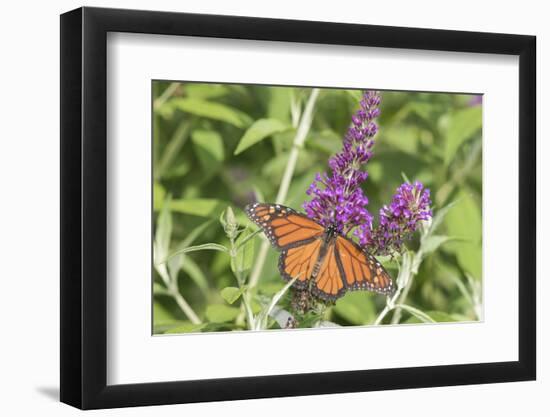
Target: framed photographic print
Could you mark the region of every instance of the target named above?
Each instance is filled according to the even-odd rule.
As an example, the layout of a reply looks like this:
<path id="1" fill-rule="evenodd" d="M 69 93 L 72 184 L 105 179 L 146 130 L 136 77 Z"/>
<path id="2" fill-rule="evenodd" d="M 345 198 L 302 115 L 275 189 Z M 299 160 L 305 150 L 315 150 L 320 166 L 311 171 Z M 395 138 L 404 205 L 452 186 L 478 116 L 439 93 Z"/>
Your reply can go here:
<path id="1" fill-rule="evenodd" d="M 536 379 L 535 329 L 535 38 L 530 36 L 128 10 L 82 8 L 61 15 L 61 401 L 85 409 L 515 381 Z"/>

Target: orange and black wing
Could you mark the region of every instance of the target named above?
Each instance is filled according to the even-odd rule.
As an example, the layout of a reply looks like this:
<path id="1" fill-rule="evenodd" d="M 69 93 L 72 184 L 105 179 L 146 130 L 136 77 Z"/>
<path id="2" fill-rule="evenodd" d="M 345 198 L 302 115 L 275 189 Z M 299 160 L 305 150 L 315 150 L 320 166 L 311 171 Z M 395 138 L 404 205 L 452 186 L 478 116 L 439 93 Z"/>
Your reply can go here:
<path id="1" fill-rule="evenodd" d="M 335 246 L 336 261 L 343 278 L 343 283 L 346 289 L 353 290 L 367 290 L 383 294 L 392 294 L 394 290 L 393 282 L 390 276 L 383 267 L 374 257 L 363 250 L 356 244 L 350 240 L 341 236 L 337 236 Z"/>
<path id="2" fill-rule="evenodd" d="M 322 244 L 322 237 L 324 233 L 324 227 L 316 222 L 288 207 L 276 204 L 255 203 L 245 208 L 246 213 L 253 222 L 260 226 L 274 247 L 281 251 L 279 259 L 279 269 L 282 277 L 287 280 L 297 277 L 294 287 L 304 288 L 314 272 Z"/>
<path id="3" fill-rule="evenodd" d="M 315 274 L 320 252 L 323 244 L 323 240 L 319 238 L 313 238 L 313 239 L 287 249 L 283 249 L 279 259 L 279 270 L 283 278 L 288 281 L 294 278 L 298 278 L 293 285 L 298 288 L 305 288 L 308 284 L 308 280 Z"/>
<path id="4" fill-rule="evenodd" d="M 312 240 L 322 236 L 324 232 L 324 227 L 316 222 L 288 207 L 276 204 L 260 203 L 254 203 L 245 208 L 246 213 L 251 220 L 263 229 L 265 234 L 273 245 L 279 250 L 288 249 L 302 245 Z"/>
<path id="5" fill-rule="evenodd" d="M 345 279 L 343 275 L 343 271 L 338 260 L 334 241 L 326 246 L 325 252 L 322 260 L 318 267 L 318 271 L 315 277 L 315 284 L 312 289 L 312 292 L 318 297 L 325 300 L 335 301 L 338 298 L 344 295 L 346 291 Z"/>

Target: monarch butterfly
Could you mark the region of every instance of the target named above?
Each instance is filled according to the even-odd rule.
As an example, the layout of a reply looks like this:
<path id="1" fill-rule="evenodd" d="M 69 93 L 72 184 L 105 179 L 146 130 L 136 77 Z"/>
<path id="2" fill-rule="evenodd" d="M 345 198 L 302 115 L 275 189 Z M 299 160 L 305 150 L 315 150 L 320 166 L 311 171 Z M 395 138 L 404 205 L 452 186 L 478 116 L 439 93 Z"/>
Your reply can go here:
<path id="1" fill-rule="evenodd" d="M 278 265 L 282 277 L 287 280 L 296 279 L 294 286 L 301 289 L 309 287 L 312 293 L 321 299 L 333 301 L 344 295 L 347 290 L 367 290 L 383 294 L 390 294 L 394 291 L 392 279 L 379 262 L 355 243 L 338 232 L 335 225 L 324 226 L 290 208 L 277 204 L 256 203 L 246 206 L 245 210 L 249 218 L 261 228 L 273 246 L 281 252 Z"/>

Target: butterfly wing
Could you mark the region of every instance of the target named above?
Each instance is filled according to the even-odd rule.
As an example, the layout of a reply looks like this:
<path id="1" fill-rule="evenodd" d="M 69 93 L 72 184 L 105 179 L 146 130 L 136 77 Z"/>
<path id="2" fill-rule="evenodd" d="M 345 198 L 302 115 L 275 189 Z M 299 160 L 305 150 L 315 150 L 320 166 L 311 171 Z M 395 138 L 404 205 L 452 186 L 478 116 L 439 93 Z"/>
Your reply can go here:
<path id="1" fill-rule="evenodd" d="M 273 246 L 280 250 L 293 248 L 302 245 L 322 236 L 324 232 L 324 227 L 316 222 L 288 207 L 276 204 L 260 203 L 254 203 L 246 207 L 245 211 L 250 219 L 256 224 L 261 227 Z"/>
<path id="2" fill-rule="evenodd" d="M 297 279 L 294 286 L 298 288 L 305 288 L 308 281 L 315 272 L 320 253 L 323 243 L 322 239 L 318 238 L 313 239 L 294 247 L 283 250 L 279 258 L 279 270 L 283 278 L 288 281 L 296 277 Z"/>
<path id="3" fill-rule="evenodd" d="M 390 276 L 383 267 L 374 257 L 363 250 L 354 242 L 342 236 L 337 236 L 335 244 L 336 261 L 338 264 L 343 277 L 344 285 L 348 290 L 368 290 L 383 294 L 392 294 L 394 291 L 393 282 Z"/>
<path id="4" fill-rule="evenodd" d="M 333 240 L 332 242 L 328 244 L 324 250 L 325 252 L 321 263 L 319 264 L 318 271 L 315 277 L 315 285 L 312 290 L 315 295 L 322 299 L 334 301 L 345 294 L 346 290 L 345 282 L 345 278 L 337 257 L 335 244 Z"/>
<path id="5" fill-rule="evenodd" d="M 322 246 L 322 237 L 324 233 L 324 227 L 316 222 L 288 207 L 276 204 L 260 203 L 255 203 L 244 208 L 248 217 L 262 229 L 274 247 L 281 251 L 279 262 L 279 269 L 283 279 L 290 280 L 297 276 L 296 287 L 303 288 L 312 275 Z"/>

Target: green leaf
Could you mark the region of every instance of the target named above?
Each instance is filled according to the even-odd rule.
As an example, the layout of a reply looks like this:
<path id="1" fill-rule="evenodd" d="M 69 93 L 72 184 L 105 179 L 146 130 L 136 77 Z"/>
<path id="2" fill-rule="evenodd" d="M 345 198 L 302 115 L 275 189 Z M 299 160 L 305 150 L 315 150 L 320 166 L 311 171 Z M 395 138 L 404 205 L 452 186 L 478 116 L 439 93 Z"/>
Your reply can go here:
<path id="1" fill-rule="evenodd" d="M 240 312 L 239 308 L 222 305 L 209 305 L 206 310 L 206 316 L 209 321 L 216 323 L 220 323 L 232 321 L 238 316 Z"/>
<path id="2" fill-rule="evenodd" d="M 172 218 L 169 207 L 170 203 L 169 197 L 164 203 L 163 207 L 158 217 L 157 222 L 157 226 L 155 236 L 155 243 L 157 247 L 157 255 L 162 257 L 167 255 L 169 250 L 171 236 L 172 230 Z"/>
<path id="3" fill-rule="evenodd" d="M 350 292 L 345 297 L 338 299 L 334 308 L 335 313 L 350 324 L 357 325 L 362 325 L 370 323 L 374 320 L 376 312 L 371 295 L 366 292 Z"/>
<path id="4" fill-rule="evenodd" d="M 482 125 L 482 110 L 481 106 L 475 106 L 457 111 L 450 116 L 447 130 L 444 162 L 447 166 L 453 160 L 462 144 L 480 130 Z"/>
<path id="5" fill-rule="evenodd" d="M 254 240 L 247 238 L 252 232 L 245 230 L 240 234 L 235 243 L 238 248 L 236 255 L 231 260 L 231 269 L 238 279 L 239 281 L 243 281 L 246 276 L 252 267 L 254 260 L 255 245 Z"/>
<path id="6" fill-rule="evenodd" d="M 422 240 L 422 251 L 425 255 L 433 252 L 437 250 L 440 246 L 449 241 L 453 239 L 449 237 L 441 235 L 430 235 L 423 239 Z"/>
<path id="7" fill-rule="evenodd" d="M 197 98 L 175 98 L 170 101 L 171 105 L 172 106 L 184 112 L 220 121 L 226 122 L 238 128 L 244 128 L 251 124 L 251 118 L 246 114 L 236 109 L 219 103 L 211 102 Z"/>
<path id="8" fill-rule="evenodd" d="M 290 117 L 290 106 L 292 95 L 292 88 L 286 87 L 272 87 L 269 90 L 270 96 L 268 103 L 267 115 L 270 118 L 276 119 L 284 121 L 289 121 Z"/>
<path id="9" fill-rule="evenodd" d="M 158 261 L 167 258 L 170 248 L 170 244 L 172 229 L 172 216 L 169 208 L 170 198 L 169 196 L 164 202 L 160 213 L 158 217 L 153 245 L 153 253 L 155 268 L 158 273 L 166 285 L 171 281 L 171 278 L 166 264 L 159 264 Z"/>
<path id="10" fill-rule="evenodd" d="M 277 119 L 259 119 L 252 124 L 247 130 L 240 140 L 237 147 L 234 152 L 234 155 L 238 155 L 250 147 L 274 134 L 283 132 L 290 127 Z"/>
<path id="11" fill-rule="evenodd" d="M 221 295 L 223 299 L 230 304 L 232 304 L 239 299 L 246 289 L 246 287 L 236 288 L 238 287 L 227 287 L 223 289 L 222 288 Z"/>
<path id="12" fill-rule="evenodd" d="M 447 227 L 447 231 L 450 236 L 459 238 L 455 241 L 447 243 L 446 248 L 454 252 L 461 267 L 465 271 L 469 273 L 480 281 L 482 270 L 482 229 L 481 208 L 471 195 L 461 192 L 459 195 L 459 202 L 454 210 L 449 211 L 445 219 L 445 224 Z"/>
<path id="13" fill-rule="evenodd" d="M 175 212 L 194 215 L 204 217 L 218 219 L 220 215 L 228 204 L 220 200 L 214 199 L 202 199 L 184 199 L 172 200 L 169 205 L 170 209 Z"/>
<path id="14" fill-rule="evenodd" d="M 216 131 L 202 130 L 194 130 L 191 135 L 193 144 L 198 158 L 205 171 L 210 173 L 214 173 L 217 167 L 221 164 L 225 157 L 223 141 L 220 135 Z"/>

